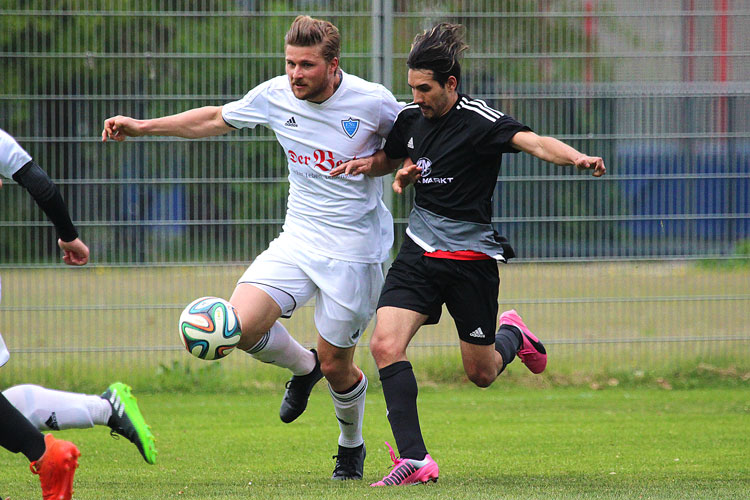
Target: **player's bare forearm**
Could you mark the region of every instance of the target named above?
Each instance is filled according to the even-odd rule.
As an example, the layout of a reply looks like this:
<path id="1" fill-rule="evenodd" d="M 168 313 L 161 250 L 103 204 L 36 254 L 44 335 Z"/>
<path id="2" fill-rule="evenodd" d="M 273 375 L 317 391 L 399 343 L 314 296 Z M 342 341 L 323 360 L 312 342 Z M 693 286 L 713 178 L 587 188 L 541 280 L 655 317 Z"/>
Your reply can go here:
<path id="1" fill-rule="evenodd" d="M 539 136 L 532 132 L 520 132 L 515 135 L 511 141 L 513 146 L 521 151 L 531 154 L 536 157 L 549 162 L 564 166 L 575 166 L 580 169 L 586 169 L 593 170 L 592 175 L 598 177 L 605 174 L 606 169 L 602 158 L 598 157 L 589 156 L 578 151 L 571 146 L 553 137 L 543 136 Z"/>
<path id="2" fill-rule="evenodd" d="M 330 175 L 333 177 L 343 174 L 352 175 L 364 174 L 370 177 L 379 177 L 390 173 L 396 170 L 403 160 L 398 159 L 394 160 L 387 157 L 383 150 L 380 150 L 371 156 L 363 158 L 354 159 L 340 165 L 331 170 Z"/>
<path id="3" fill-rule="evenodd" d="M 109 139 L 121 141 L 128 137 L 151 136 L 167 136 L 187 138 L 199 138 L 220 135 L 228 132 L 233 129 L 223 120 L 221 113 L 221 107 L 215 106 L 207 106 L 190 110 L 177 114 L 154 119 L 138 120 L 123 116 L 116 116 L 105 120 L 102 135 L 103 142 Z"/>
<path id="4" fill-rule="evenodd" d="M 373 165 L 369 174 L 369 176 L 374 177 L 384 176 L 393 172 L 401 165 L 403 159 L 392 159 L 388 157 L 383 150 L 379 150 L 373 157 Z"/>
<path id="5" fill-rule="evenodd" d="M 187 138 L 198 138 L 215 136 L 229 132 L 232 128 L 224 122 L 221 113 L 221 106 L 207 106 L 189 110 L 175 115 L 144 121 L 144 135 L 173 136 Z"/>

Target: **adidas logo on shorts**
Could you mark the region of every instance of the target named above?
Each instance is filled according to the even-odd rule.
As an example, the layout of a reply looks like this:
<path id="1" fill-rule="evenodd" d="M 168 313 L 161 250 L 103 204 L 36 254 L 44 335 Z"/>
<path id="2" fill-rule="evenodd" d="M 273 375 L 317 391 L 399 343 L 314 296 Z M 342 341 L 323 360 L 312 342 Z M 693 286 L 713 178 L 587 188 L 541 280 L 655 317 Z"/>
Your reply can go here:
<path id="1" fill-rule="evenodd" d="M 289 127 L 294 127 L 294 128 L 298 127 L 298 125 L 294 117 L 292 116 L 290 119 L 285 122 L 284 126 Z"/>
<path id="2" fill-rule="evenodd" d="M 471 332 L 469 334 L 470 337 L 481 338 L 485 338 L 485 336 L 480 326 L 478 328 Z"/>

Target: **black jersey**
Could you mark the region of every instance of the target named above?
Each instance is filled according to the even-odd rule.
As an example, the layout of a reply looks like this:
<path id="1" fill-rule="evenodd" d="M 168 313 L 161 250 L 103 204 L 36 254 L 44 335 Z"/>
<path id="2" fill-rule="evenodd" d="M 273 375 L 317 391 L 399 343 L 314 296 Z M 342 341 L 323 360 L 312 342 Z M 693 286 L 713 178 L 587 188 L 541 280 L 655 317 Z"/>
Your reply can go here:
<path id="1" fill-rule="evenodd" d="M 429 252 L 431 248 L 450 251 L 463 250 L 476 250 L 500 259 L 503 252 L 491 225 L 492 208 L 491 204 L 503 153 L 518 153 L 509 143 L 517 132 L 532 130 L 511 117 L 491 108 L 483 101 L 459 94 L 457 102 L 446 114 L 435 120 L 425 119 L 417 104 L 409 104 L 400 112 L 385 144 L 384 151 L 389 158 L 396 159 L 408 157 L 423 170 L 416 184 L 415 206 L 410 217 L 408 235 Z"/>
<path id="2" fill-rule="evenodd" d="M 492 216 L 491 201 L 501 163 L 502 153 L 518 153 L 509 142 L 518 131 L 531 130 L 511 117 L 489 107 L 482 101 L 460 94 L 457 102 L 449 112 L 434 121 L 424 118 L 418 106 L 414 104 L 407 105 L 398 116 L 385 144 L 384 151 L 389 158 L 409 158 L 422 169 L 422 177 L 415 186 L 416 192 L 415 204 L 437 214 L 453 219 L 489 224 Z"/>

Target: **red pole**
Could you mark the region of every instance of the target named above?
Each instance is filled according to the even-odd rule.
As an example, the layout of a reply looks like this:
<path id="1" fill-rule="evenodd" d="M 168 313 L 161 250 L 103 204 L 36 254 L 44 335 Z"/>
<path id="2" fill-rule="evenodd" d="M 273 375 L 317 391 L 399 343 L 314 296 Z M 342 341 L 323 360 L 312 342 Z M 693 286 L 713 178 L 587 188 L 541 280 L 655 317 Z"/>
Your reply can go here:
<path id="1" fill-rule="evenodd" d="M 591 14 L 594 9 L 593 0 L 587 0 L 585 4 L 586 15 L 584 22 L 584 29 L 586 40 L 586 51 L 589 55 L 593 49 L 592 39 L 595 34 L 596 28 L 596 23 L 595 19 Z M 590 84 L 593 80 L 592 61 L 590 56 L 587 56 L 585 60 L 585 82 Z"/>
<path id="2" fill-rule="evenodd" d="M 714 45 L 715 49 L 719 54 L 714 60 L 714 80 L 723 83 L 727 81 L 728 77 L 728 59 L 727 55 L 728 47 L 728 0 L 715 0 L 716 9 L 720 14 L 716 16 L 714 30 Z M 728 117 L 727 100 L 726 96 L 721 96 L 719 100 L 717 132 L 726 132 L 728 127 Z"/>
<path id="3" fill-rule="evenodd" d="M 694 43 L 695 31 L 695 20 L 693 15 L 689 15 L 687 19 L 688 43 L 688 47 L 687 47 L 689 55 L 687 61 L 687 72 L 686 77 L 689 82 L 694 81 L 694 58 L 693 54 L 695 49 Z M 694 0 L 689 0 L 688 9 L 690 14 L 694 13 Z"/>

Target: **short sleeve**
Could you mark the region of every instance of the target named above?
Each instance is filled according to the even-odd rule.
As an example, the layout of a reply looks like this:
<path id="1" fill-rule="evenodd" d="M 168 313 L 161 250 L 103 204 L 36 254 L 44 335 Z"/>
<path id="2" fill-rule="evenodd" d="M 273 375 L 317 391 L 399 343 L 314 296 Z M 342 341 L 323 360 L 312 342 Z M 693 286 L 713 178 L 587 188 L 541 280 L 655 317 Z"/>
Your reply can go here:
<path id="1" fill-rule="evenodd" d="M 222 108 L 222 117 L 227 124 L 235 128 L 253 128 L 258 125 L 266 125 L 269 123 L 267 90 L 269 82 L 264 82 L 247 93 L 242 99 L 225 104 Z"/>
<path id="2" fill-rule="evenodd" d="M 377 134 L 383 138 L 387 138 L 394 125 L 396 119 L 404 104 L 397 101 L 390 91 L 388 91 L 385 87 L 381 87 L 382 92 L 380 117 Z"/>
<path id="3" fill-rule="evenodd" d="M 10 134 L 0 128 L 0 175 L 10 178 L 25 165 L 32 160 L 31 156 L 22 148 Z"/>
<path id="4" fill-rule="evenodd" d="M 484 134 L 478 134 L 474 139 L 474 143 L 478 151 L 482 153 L 494 154 L 511 153 L 518 153 L 519 151 L 512 146 L 511 141 L 515 134 L 522 131 L 532 131 L 529 127 L 524 125 L 508 115 L 502 115 L 488 128 Z"/>
<path id="5" fill-rule="evenodd" d="M 400 159 L 408 157 L 408 153 L 402 130 L 404 125 L 404 121 L 403 114 L 399 115 L 387 137 L 386 142 L 383 149 L 387 157 L 391 159 Z"/>

